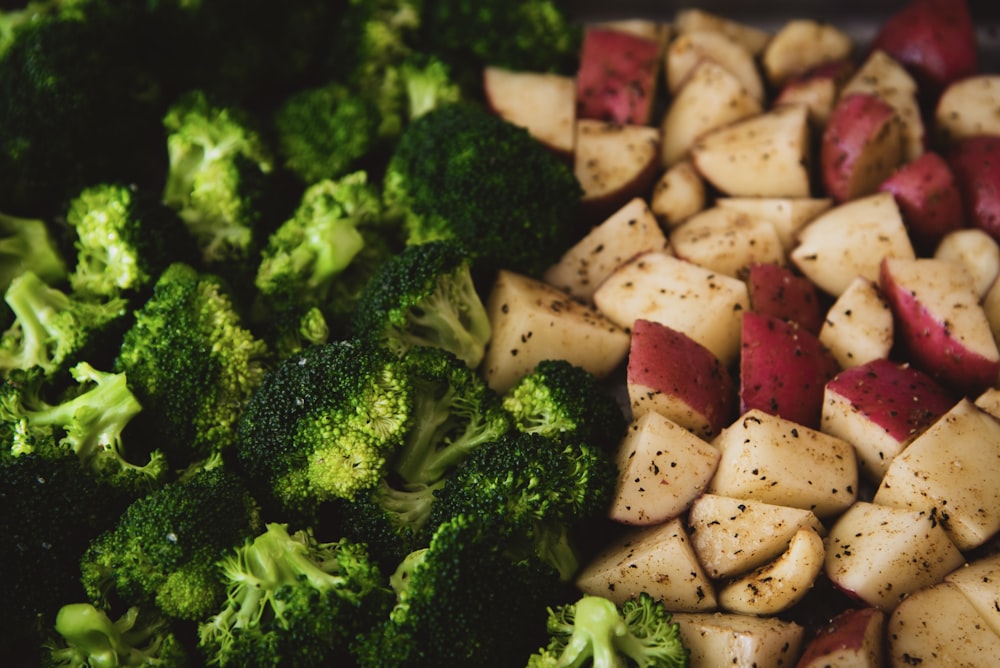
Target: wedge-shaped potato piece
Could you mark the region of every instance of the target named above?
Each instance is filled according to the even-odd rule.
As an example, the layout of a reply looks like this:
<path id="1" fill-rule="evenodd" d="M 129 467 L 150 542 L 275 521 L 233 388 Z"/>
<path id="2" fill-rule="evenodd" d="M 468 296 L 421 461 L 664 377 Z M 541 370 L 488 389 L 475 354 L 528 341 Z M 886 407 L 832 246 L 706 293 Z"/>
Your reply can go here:
<path id="1" fill-rule="evenodd" d="M 530 134 L 560 155 L 569 160 L 573 153 L 575 138 L 576 100 L 576 80 L 570 76 L 551 73 L 512 70 L 488 65 L 483 71 L 483 91 L 487 105 L 495 113 L 509 122 L 527 129 Z"/>
<path id="2" fill-rule="evenodd" d="M 688 524 L 692 543 L 700 561 L 708 575 L 715 579 L 737 576 L 764 565 L 782 554 L 800 528 L 809 527 L 822 535 L 826 530 L 812 511 L 757 501 L 706 493 L 693 502 L 688 513 Z"/>
<path id="3" fill-rule="evenodd" d="M 774 87 L 779 87 L 791 78 L 824 63 L 843 60 L 850 57 L 854 46 L 851 38 L 846 32 L 830 24 L 810 19 L 792 19 L 786 23 L 775 33 L 762 54 L 762 64 L 766 78 Z"/>
<path id="4" fill-rule="evenodd" d="M 795 533 L 786 551 L 775 560 L 720 586 L 717 593 L 720 608 L 727 611 L 758 615 L 773 615 L 787 610 L 804 598 L 812 588 L 816 579 L 823 572 L 825 551 L 822 536 L 812 527 L 802 527 Z"/>
<path id="5" fill-rule="evenodd" d="M 673 33 L 672 26 L 668 23 L 648 18 L 624 18 L 599 21 L 588 22 L 588 26 L 596 28 L 607 29 L 627 33 L 665 45 Z"/>
<path id="6" fill-rule="evenodd" d="M 819 130 L 825 128 L 839 97 L 844 82 L 854 71 L 854 64 L 848 60 L 841 60 L 822 64 L 785 82 L 772 101 L 772 106 L 799 104 L 807 107 L 811 125 Z"/>
<path id="7" fill-rule="evenodd" d="M 805 628 L 794 622 L 772 617 L 759 617 L 748 615 L 728 613 L 676 613 L 671 620 L 677 623 L 682 642 L 690 651 L 689 668 L 716 668 L 723 666 L 742 668 L 793 666 L 802 646 Z"/>
<path id="8" fill-rule="evenodd" d="M 1000 135 L 1000 116 L 996 113 L 1000 106 L 1000 74 L 986 73 L 971 76 L 951 83 L 941 94 L 934 112 L 935 134 L 939 141 L 949 143 L 965 137 L 984 134 L 993 135 Z"/>
<path id="9" fill-rule="evenodd" d="M 991 387 L 986 390 L 976 398 L 974 402 L 976 406 L 988 413 L 1000 421 L 1000 388 L 996 387 Z"/>
<path id="10" fill-rule="evenodd" d="M 712 442 L 722 453 L 718 469 L 708 491 L 715 494 L 810 510 L 822 520 L 834 516 L 850 506 L 856 500 L 858 487 L 856 458 L 853 447 L 845 441 L 759 410 L 750 410 L 725 429 Z"/>
<path id="11" fill-rule="evenodd" d="M 664 324 L 639 318 L 632 326 L 630 347 L 626 372 L 626 388 L 633 418 L 654 411 L 702 438 L 711 439 L 736 416 L 736 388 L 729 371 L 713 353 L 687 335 Z"/>
<path id="12" fill-rule="evenodd" d="M 655 183 L 650 197 L 649 206 L 663 228 L 669 229 L 678 225 L 705 208 L 707 201 L 707 193 L 704 181 L 689 159 L 676 163 L 664 171 Z"/>
<path id="13" fill-rule="evenodd" d="M 1000 422 L 967 399 L 962 399 L 940 419 L 929 427 L 891 462 L 873 498 L 875 503 L 924 512 L 936 517 L 954 543 L 962 550 L 970 550 L 980 546 L 1000 530 Z"/>
<path id="14" fill-rule="evenodd" d="M 576 125 L 574 171 L 583 190 L 582 204 L 587 217 L 600 221 L 635 197 L 646 197 L 659 174 L 660 132 L 658 128 L 641 125 L 625 125 L 607 121 L 579 119 Z"/>
<path id="15" fill-rule="evenodd" d="M 677 10 L 674 16 L 673 24 L 676 31 L 683 33 L 699 30 L 713 30 L 721 33 L 743 45 L 755 57 L 763 51 L 771 37 L 769 32 L 759 27 L 723 16 L 695 7 L 685 7 Z"/>
<path id="16" fill-rule="evenodd" d="M 1000 242 L 1000 158 L 1000 136 L 982 134 L 956 140 L 945 155 L 955 175 L 965 211 L 970 225 L 984 230 Z"/>
<path id="17" fill-rule="evenodd" d="M 573 296 L 587 302 L 591 301 L 592 294 L 599 284 L 618 267 L 639 254 L 650 251 L 660 251 L 668 248 L 668 241 L 645 200 L 636 196 L 601 223 L 595 226 L 546 271 L 543 277 L 545 281 L 567 291 Z"/>
<path id="18" fill-rule="evenodd" d="M 579 65 L 576 76 L 577 90 L 576 94 L 577 114 L 580 119 L 592 119 L 630 125 L 644 125 L 649 123 L 660 77 L 662 46 L 660 37 L 650 38 L 633 31 L 621 30 L 609 25 L 592 24 L 585 28 L 580 52 Z"/>
<path id="19" fill-rule="evenodd" d="M 901 123 L 902 150 L 904 161 L 913 160 L 925 151 L 927 140 L 927 134 L 917 97 L 918 87 L 916 82 L 906 69 L 895 59 L 883 51 L 876 49 L 870 53 L 851 79 L 846 82 L 841 92 L 842 97 L 854 94 L 864 94 L 876 96 L 891 106 L 896 112 Z"/>
<path id="20" fill-rule="evenodd" d="M 752 311 L 781 319 L 795 322 L 803 329 L 815 335 L 819 333 L 824 321 L 824 307 L 818 289 L 811 281 L 795 273 L 787 266 L 774 263 L 755 263 L 749 266 L 746 278 Z"/>
<path id="21" fill-rule="evenodd" d="M 671 247 L 675 255 L 703 267 L 731 277 L 744 279 L 751 265 L 757 263 L 785 264 L 786 260 L 785 252 L 776 228 L 769 220 L 743 212 L 719 207 L 711 207 L 693 216 L 670 231 L 669 236 Z"/>
<path id="22" fill-rule="evenodd" d="M 715 200 L 715 206 L 737 210 L 769 220 L 775 227 L 786 251 L 790 251 L 796 244 L 798 231 L 806 224 L 832 206 L 832 200 L 828 198 L 808 198 L 720 197 Z"/>
<path id="23" fill-rule="evenodd" d="M 617 522 L 634 525 L 653 525 L 662 523 L 680 516 L 698 496 L 703 493 L 716 469 L 719 458 L 718 450 L 680 425 L 655 412 L 648 412 L 633 420 L 625 437 L 618 447 L 616 460 L 619 470 L 619 477 L 609 514 L 610 518 Z"/>
<path id="24" fill-rule="evenodd" d="M 645 591 L 655 598 L 663 600 L 667 610 L 681 612 L 712 611 L 717 605 L 714 587 L 699 564 L 692 548 L 684 526 L 680 519 L 674 519 L 659 525 L 631 529 L 611 543 L 597 556 L 582 568 L 575 581 L 576 586 L 584 593 L 604 596 L 619 604 Z"/>
<path id="25" fill-rule="evenodd" d="M 823 325 L 819 333 L 820 340 L 844 369 L 877 359 L 889 357 L 894 340 L 893 316 L 876 283 L 871 280 L 859 276 L 850 282 L 827 312 Z"/>
<path id="26" fill-rule="evenodd" d="M 1000 275 L 1000 245 L 993 237 L 983 230 L 976 228 L 962 228 L 948 233 L 941 240 L 934 253 L 933 258 L 958 262 L 964 266 L 972 277 L 976 294 L 982 299 Z"/>
<path id="27" fill-rule="evenodd" d="M 847 594 L 869 605 L 889 610 L 914 592 L 940 582 L 950 572 L 965 563 L 963 555 L 948 537 L 939 521 L 932 514 L 859 501 L 840 516 L 830 528 L 826 541 L 825 571 L 831 582 Z"/>
<path id="28" fill-rule="evenodd" d="M 501 269 L 491 288 L 486 305 L 493 332 L 480 368 L 490 387 L 503 392 L 544 359 L 566 359 L 600 377 L 605 377 L 621 364 L 627 354 L 630 341 L 629 334 L 593 308 L 580 303 L 561 290 L 539 280 Z"/>
<path id="29" fill-rule="evenodd" d="M 709 132 L 733 122 L 754 116 L 764 111 L 761 102 L 746 89 L 736 76 L 714 61 L 707 60 L 699 62 L 672 99 L 660 123 L 662 138 L 660 159 L 662 166 L 669 167 L 689 157 L 691 148 L 700 137 Z"/>
<path id="30" fill-rule="evenodd" d="M 748 308 L 748 293 L 744 281 L 725 276 L 662 252 L 653 252 L 641 255 L 617 269 L 594 293 L 594 302 L 600 311 L 622 328 L 629 329 L 637 319 L 645 319 L 664 324 L 685 334 L 709 350 L 726 366 L 735 361 L 739 353 L 740 325 L 742 315 Z"/>
<path id="31" fill-rule="evenodd" d="M 850 608 L 840 613 L 818 631 L 816 635 L 810 639 L 795 668 L 879 668 L 885 665 L 884 632 L 886 621 L 885 611 L 873 607 Z"/>
<path id="32" fill-rule="evenodd" d="M 957 400 L 932 378 L 915 368 L 883 358 L 846 369 L 826 384 L 823 397 L 821 431 L 840 437 L 855 446 L 863 473 L 872 481 L 879 482 L 894 458 L 926 429 L 954 406 Z"/>
<path id="33" fill-rule="evenodd" d="M 800 105 L 780 107 L 708 132 L 695 142 L 691 149 L 692 161 L 706 180 L 727 195 L 736 196 L 781 197 L 809 197 L 811 193 L 810 171 L 811 149 L 807 107 Z"/>
<path id="34" fill-rule="evenodd" d="M 798 244 L 789 255 L 791 262 L 823 291 L 836 298 L 859 276 L 875 282 L 879 279 L 881 263 L 884 258 L 914 258 L 915 254 L 898 207 L 890 193 L 877 193 L 859 199 L 837 205 L 814 219 L 800 231 Z"/>
<path id="35" fill-rule="evenodd" d="M 943 580 L 957 586 L 994 632 L 1000 635 L 1000 552 L 980 557 L 949 573 Z"/>
<path id="36" fill-rule="evenodd" d="M 973 278 L 962 264 L 933 258 L 887 258 L 881 265 L 880 288 L 893 313 L 897 344 L 913 365 L 927 373 L 949 388 L 973 397 L 995 384 L 1000 373 L 1000 355 L 984 310 L 980 304 Z"/>
<path id="37" fill-rule="evenodd" d="M 668 90 L 671 94 L 675 94 L 685 83 L 687 79 L 698 64 L 706 60 L 713 61 L 734 75 L 750 95 L 763 103 L 764 97 L 764 88 L 761 76 L 752 53 L 742 44 L 722 33 L 714 30 L 691 30 L 682 33 L 670 43 L 665 53 L 665 72 Z"/>
<path id="38" fill-rule="evenodd" d="M 995 666 L 1000 655 L 1000 636 L 985 622 L 978 611 L 958 587 L 950 583 L 942 583 L 916 592 L 899 604 L 888 620 L 886 631 L 891 665 L 898 666 L 932 665 L 937 666 Z"/>

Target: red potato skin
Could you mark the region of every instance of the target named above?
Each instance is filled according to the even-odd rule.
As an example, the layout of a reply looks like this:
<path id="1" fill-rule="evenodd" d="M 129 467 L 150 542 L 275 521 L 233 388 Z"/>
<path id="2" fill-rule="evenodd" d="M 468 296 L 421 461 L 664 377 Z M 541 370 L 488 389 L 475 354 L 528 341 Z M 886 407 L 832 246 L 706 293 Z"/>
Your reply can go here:
<path id="1" fill-rule="evenodd" d="M 732 421 L 736 413 L 736 388 L 731 375 L 712 352 L 686 335 L 663 324 L 639 318 L 632 327 L 630 351 L 627 364 L 627 384 L 634 388 L 645 388 L 652 392 L 662 392 L 678 398 L 707 420 L 710 433 L 698 434 L 704 437 L 714 436 Z"/>
<path id="2" fill-rule="evenodd" d="M 952 408 L 958 399 L 928 375 L 918 369 L 883 358 L 844 370 L 828 382 L 827 389 L 850 400 L 853 406 L 871 421 L 885 430 L 892 438 L 901 443 L 911 440 Z"/>
<path id="3" fill-rule="evenodd" d="M 821 179 L 828 195 L 838 202 L 843 202 L 872 193 L 877 189 L 879 183 L 891 174 L 903 160 L 902 150 L 899 155 L 886 156 L 880 165 L 884 177 L 874 178 L 859 173 L 859 164 L 874 142 L 885 133 L 893 131 L 892 125 L 900 123 L 895 109 L 876 95 L 853 93 L 840 98 L 832 111 L 821 137 L 819 155 Z M 866 181 L 872 181 L 870 187 Z"/>
<path id="4" fill-rule="evenodd" d="M 815 335 L 802 328 L 796 323 L 765 314 L 749 311 L 744 313 L 742 321 L 739 400 L 741 414 L 754 408 L 817 430 L 820 424 L 825 386 L 840 370 L 840 366 Z"/>
<path id="5" fill-rule="evenodd" d="M 804 329 L 814 334 L 818 334 L 825 320 L 825 309 L 821 301 L 820 293 L 814 284 L 804 277 L 794 273 L 788 268 L 772 263 L 754 263 L 748 268 L 747 281 L 751 309 L 756 312 L 796 322 Z"/>
<path id="6" fill-rule="evenodd" d="M 995 239 L 1000 241 L 1000 136 L 984 135 L 975 135 L 958 140 L 947 153 L 947 160 L 954 174 L 963 203 L 964 208 L 970 224 L 987 232 Z"/>
<path id="7" fill-rule="evenodd" d="M 884 646 L 882 639 L 885 617 L 885 612 L 877 608 L 865 607 L 846 610 L 835 617 L 825 626 L 818 631 L 816 636 L 808 643 L 795 668 L 821 668 L 829 657 L 837 652 L 844 650 L 865 651 L 867 642 L 873 651 L 875 663 L 870 665 L 884 665 Z"/>
<path id="8" fill-rule="evenodd" d="M 661 62 L 661 50 L 658 42 L 633 34 L 613 29 L 592 27 L 586 30 L 581 47 L 579 68 L 577 74 L 577 117 L 608 121 L 623 124 L 647 125 L 651 122 Z"/>
<path id="9" fill-rule="evenodd" d="M 931 256 L 943 237 L 949 233 L 967 226 L 965 210 L 955 174 L 943 156 L 933 151 L 929 151 L 901 166 L 879 186 L 879 191 L 892 193 L 896 201 L 915 249 L 921 255 Z"/>
<path id="10" fill-rule="evenodd" d="M 948 84 L 978 72 L 979 65 L 975 27 L 966 0 L 912 0 L 908 4 L 884 21 L 871 43 L 869 48 L 882 50 L 895 59 L 913 75 L 921 91 L 934 100 Z"/>

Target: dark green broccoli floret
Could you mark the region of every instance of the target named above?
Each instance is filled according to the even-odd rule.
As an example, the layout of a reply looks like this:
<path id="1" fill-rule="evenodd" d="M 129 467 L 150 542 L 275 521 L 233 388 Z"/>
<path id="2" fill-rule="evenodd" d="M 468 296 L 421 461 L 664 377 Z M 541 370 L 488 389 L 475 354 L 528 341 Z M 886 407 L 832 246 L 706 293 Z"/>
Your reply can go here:
<path id="1" fill-rule="evenodd" d="M 214 464 L 163 486 L 130 504 L 114 527 L 94 538 L 81 560 L 81 580 L 90 601 L 102 606 L 108 601 L 121 600 L 125 605 L 154 606 L 171 618 L 199 621 L 219 608 L 225 599 L 225 585 L 220 579 L 215 562 L 261 529 L 259 508 L 246 483 L 234 472 L 220 464 Z"/>
<path id="2" fill-rule="evenodd" d="M 126 374 L 129 385 L 144 408 L 137 422 L 147 438 L 162 449 L 172 467 L 179 468 L 227 449 L 235 442 L 235 426 L 245 403 L 262 381 L 269 358 L 266 344 L 247 329 L 224 283 L 217 276 L 197 271 L 190 265 L 175 263 L 165 270 L 154 285 L 152 296 L 134 312 L 134 322 L 124 336 L 113 368 Z"/>
<path id="3" fill-rule="evenodd" d="M 571 168 L 523 129 L 470 102 L 440 105 L 411 122 L 401 136 L 386 168 L 383 195 L 390 206 L 400 208 L 405 216 L 408 242 L 415 244 L 437 239 L 456 239 L 468 248 L 475 264 L 487 269 L 503 268 L 537 275 L 569 247 L 577 235 L 577 216 L 582 190 Z"/>
<path id="4" fill-rule="evenodd" d="M 671 623 L 671 617 L 662 603 L 643 591 L 638 597 L 627 600 L 620 607 L 607 598 L 593 595 L 584 595 L 574 602 L 550 608 L 546 627 L 551 638 L 549 644 L 530 657 L 527 663 L 528 668 L 571 668 L 585 666 L 596 668 L 619 668 L 623 666 L 636 666 L 644 668 L 683 668 L 688 665 L 689 651 L 682 643 L 676 623 Z"/>
<path id="5" fill-rule="evenodd" d="M 119 618 L 112 620 L 106 612 L 88 603 L 68 603 L 57 612 L 54 630 L 59 635 L 46 643 L 42 660 L 43 668 L 85 668 L 93 666 L 114 666 L 118 668 L 138 668 L 148 666 L 161 666 L 165 668 L 182 668 L 190 664 L 187 650 L 175 633 L 168 620 L 157 613 L 134 607 L 129 608 Z"/>
<path id="6" fill-rule="evenodd" d="M 508 548 L 512 553 L 536 555 L 557 569 L 564 579 L 569 580 L 578 569 L 579 559 L 572 539 L 574 531 L 585 521 L 605 516 L 612 498 L 617 479 L 617 468 L 608 454 L 600 448 L 582 442 L 563 442 L 540 435 L 513 431 L 478 448 L 447 478 L 431 508 L 429 526 L 433 527 L 453 516 L 469 513 L 491 518 L 505 529 Z"/>
<path id="7" fill-rule="evenodd" d="M 358 665 L 367 668 L 390 666 L 405 668 L 472 665 L 497 668 L 521 665 L 542 639 L 546 607 L 567 599 L 563 584 L 550 568 L 536 560 L 513 560 L 505 553 L 502 535 L 495 532 L 491 524 L 472 515 L 456 516 L 437 528 L 426 547 L 411 552 L 398 565 L 389 580 L 398 595 L 396 605 L 383 623 L 374 626 L 358 645 Z"/>
<path id="8" fill-rule="evenodd" d="M 18 217 L 0 213 L 0 290 L 5 292 L 14 278 L 28 270 L 32 271 L 42 282 L 54 285 L 66 278 L 68 274 L 68 267 L 56 240 L 46 222 L 39 219 Z"/>
<path id="9" fill-rule="evenodd" d="M 230 666 L 318 666 L 347 664 L 355 636 L 385 616 L 394 598 L 378 568 L 371 560 L 364 545 L 343 539 L 321 543 L 311 531 L 301 530 L 290 533 L 286 524 L 269 523 L 263 532 L 223 558 L 220 563 L 223 578 L 227 586 L 227 599 L 220 611 L 199 625 L 199 647 L 209 665 Z"/>
<path id="10" fill-rule="evenodd" d="M 607 386 L 597 377 L 585 369 L 563 359 L 541 361 L 532 371 L 518 380 L 503 396 L 504 408 L 511 414 L 517 429 L 567 441 L 585 442 L 607 449 L 615 447 L 626 432 L 627 422 L 622 408 Z"/>
<path id="11" fill-rule="evenodd" d="M 171 105 L 163 117 L 169 162 L 162 198 L 165 203 L 177 212 L 193 236 L 207 264 L 239 261 L 255 256 L 264 240 L 268 176 L 274 169 L 272 150 L 254 119 L 244 109 L 212 100 L 203 90 L 195 90 L 183 95 Z"/>
<path id="12" fill-rule="evenodd" d="M 132 294 L 146 290 L 172 261 L 194 261 L 196 257 L 193 240 L 176 214 L 162 203 L 152 191 L 121 183 L 105 183 L 86 188 L 70 201 L 65 219 L 75 234 L 76 265 L 69 277 L 70 286 L 79 294 L 108 298 L 124 293 Z"/>
<path id="13" fill-rule="evenodd" d="M 411 121 L 427 113 L 438 106 L 460 102 L 468 95 L 453 77 L 451 68 L 442 60 L 429 54 L 416 54 L 400 64 L 400 75 L 405 91 L 407 121 Z"/>
<path id="14" fill-rule="evenodd" d="M 462 245 L 450 238 L 408 246 L 387 260 L 375 271 L 358 300 L 352 323 L 352 331 L 357 336 L 370 338 L 399 353 L 418 346 L 438 347 L 451 352 L 473 368 L 479 365 L 491 334 L 491 326 L 482 300 L 477 291 L 470 266 L 470 256 Z"/>
<path id="15" fill-rule="evenodd" d="M 0 337 L 0 372 L 7 374 L 16 369 L 26 370 L 37 366 L 48 376 L 53 376 L 84 359 L 97 361 L 96 354 L 107 349 L 107 340 L 115 340 L 126 320 L 128 301 L 120 297 L 92 299 L 47 284 L 29 268 L 13 279 L 3 298 L 13 313 L 14 321 Z"/>

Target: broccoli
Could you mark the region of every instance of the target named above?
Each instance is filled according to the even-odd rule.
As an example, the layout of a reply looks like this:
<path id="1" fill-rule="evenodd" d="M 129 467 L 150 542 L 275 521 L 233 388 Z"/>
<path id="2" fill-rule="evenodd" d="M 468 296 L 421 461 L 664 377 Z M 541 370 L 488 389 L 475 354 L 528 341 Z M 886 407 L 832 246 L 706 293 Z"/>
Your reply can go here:
<path id="1" fill-rule="evenodd" d="M 470 95 L 453 76 L 451 67 L 442 60 L 432 55 L 420 53 L 412 56 L 400 64 L 400 75 L 405 90 L 406 110 L 406 121 L 411 121 L 442 105 L 458 103 Z"/>
<path id="2" fill-rule="evenodd" d="M 127 323 L 128 303 L 124 297 L 93 299 L 49 285 L 29 268 L 13 279 L 3 297 L 13 313 L 14 321 L 0 336 L 0 373 L 5 375 L 16 369 L 26 370 L 38 366 L 48 377 L 53 377 L 80 361 L 90 360 L 101 365 L 105 361 L 97 357 L 109 349 L 109 341 L 116 341 Z"/>
<path id="3" fill-rule="evenodd" d="M 113 368 L 126 374 L 129 386 L 144 407 L 135 424 L 150 442 L 158 445 L 173 468 L 181 468 L 229 448 L 235 441 L 234 429 L 246 401 L 262 381 L 270 359 L 267 345 L 248 329 L 224 282 L 214 274 L 202 272 L 185 263 L 173 263 L 158 277 L 149 299 L 133 312 L 134 321 L 124 334 Z"/>
<path id="4" fill-rule="evenodd" d="M 89 603 L 67 603 L 56 614 L 54 630 L 58 635 L 46 642 L 42 662 L 43 668 L 83 668 L 91 666 L 114 666 L 120 668 L 137 668 L 147 666 L 160 666 L 164 668 L 182 668 L 191 664 L 187 650 L 178 638 L 167 619 L 156 613 L 133 606 L 113 621 L 106 612 Z"/>
<path id="5" fill-rule="evenodd" d="M 676 623 L 671 623 L 671 616 L 661 602 L 644 592 L 637 597 L 627 600 L 619 607 L 612 601 L 600 596 L 584 595 L 574 602 L 550 608 L 547 623 L 550 643 L 529 657 L 527 668 L 566 668 L 588 666 L 595 668 L 621 668 L 627 666 L 636 666 L 644 668 L 682 668 L 688 665 L 689 651 L 682 643 Z"/>
<path id="6" fill-rule="evenodd" d="M 413 668 L 466 665 L 507 667 L 521 663 L 545 636 L 537 631 L 544 626 L 545 607 L 568 599 L 565 586 L 548 566 L 532 559 L 514 560 L 505 553 L 502 537 L 491 522 L 472 515 L 460 515 L 437 527 L 426 546 L 410 553 L 398 565 L 389 580 L 397 594 L 396 603 L 386 619 L 372 628 L 358 644 L 357 661 L 362 668 Z"/>
<path id="7" fill-rule="evenodd" d="M 619 403 L 602 381 L 585 369 L 561 358 L 542 361 L 504 393 L 503 406 L 512 416 L 516 427 L 522 431 L 541 434 L 552 438 L 589 443 L 607 449 L 615 448 L 627 431 L 627 421 Z"/>
<path id="8" fill-rule="evenodd" d="M 538 276 L 554 258 L 560 256 L 575 240 L 582 189 L 571 168 L 520 127 L 508 122 L 478 105 L 460 102 L 440 105 L 412 121 L 405 129 L 389 159 L 383 180 L 383 194 L 388 206 L 399 209 L 404 217 L 408 243 L 415 244 L 438 239 L 456 239 L 467 247 L 477 270 L 486 271 L 502 268 Z"/>
<path id="9" fill-rule="evenodd" d="M 129 504 L 113 527 L 93 538 L 81 560 L 81 581 L 90 602 L 103 608 L 119 601 L 128 606 L 154 607 L 172 619 L 199 621 L 219 608 L 225 600 L 225 585 L 219 576 L 216 563 L 222 556 L 261 529 L 260 510 L 245 481 L 230 468 L 215 462 L 187 476 L 168 483 Z"/>
<path id="10" fill-rule="evenodd" d="M 69 284 L 76 293 L 96 298 L 111 298 L 123 293 L 131 295 L 145 291 L 169 264 L 176 261 L 194 262 L 196 257 L 193 241 L 182 222 L 151 190 L 121 183 L 104 183 L 86 188 L 70 201 L 65 219 L 75 234 L 76 265 L 69 277 Z"/>
<path id="11" fill-rule="evenodd" d="M 355 636 L 385 616 L 392 603 L 393 596 L 378 568 L 371 560 L 364 545 L 343 539 L 329 542 L 320 542 L 310 530 L 300 530 L 290 533 L 286 524 L 268 523 L 262 533 L 227 555 L 220 562 L 223 579 L 227 587 L 227 600 L 217 613 L 199 625 L 199 648 L 209 665 L 259 667 L 292 665 L 300 668 L 348 663 Z"/>
<path id="12" fill-rule="evenodd" d="M 462 359 L 470 368 L 478 367 L 492 332 L 489 319 L 473 279 L 469 255 L 461 244 L 451 238 L 405 246 L 401 252 L 382 263 L 367 283 L 357 302 L 351 325 L 353 334 L 359 337 L 368 337 L 398 353 L 419 346 L 440 347 Z"/>
<path id="13" fill-rule="evenodd" d="M 604 450 L 583 442 L 563 442 L 537 434 L 512 431 L 479 447 L 445 480 L 430 510 L 429 527 L 435 527 L 455 516 L 469 513 L 490 518 L 504 527 L 507 545 L 512 554 L 535 555 L 556 569 L 564 580 L 570 580 L 578 569 L 579 561 L 572 534 L 585 521 L 605 516 L 613 495 L 617 479 L 617 466 Z"/>
<path id="14" fill-rule="evenodd" d="M 28 270 L 32 271 L 42 282 L 52 285 L 56 285 L 67 277 L 69 271 L 62 251 L 48 224 L 42 219 L 21 217 L 0 213 L 0 291 L 5 292 L 14 278 Z"/>

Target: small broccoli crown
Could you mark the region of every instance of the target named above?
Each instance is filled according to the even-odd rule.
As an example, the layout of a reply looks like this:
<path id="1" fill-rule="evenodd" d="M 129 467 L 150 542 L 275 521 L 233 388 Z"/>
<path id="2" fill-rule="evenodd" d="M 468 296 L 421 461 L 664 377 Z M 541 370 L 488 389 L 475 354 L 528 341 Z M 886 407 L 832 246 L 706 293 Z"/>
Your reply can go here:
<path id="1" fill-rule="evenodd" d="M 209 264 L 250 257 L 257 248 L 261 215 L 260 201 L 264 195 L 266 177 L 273 169 L 273 158 L 262 134 L 243 110 L 214 102 L 200 89 L 181 96 L 164 114 L 163 124 L 167 133 L 168 169 L 163 195 L 163 202 L 177 211 L 195 239 L 205 261 Z"/>
<path id="2" fill-rule="evenodd" d="M 469 256 L 461 245 L 452 240 L 440 240 L 405 247 L 400 253 L 389 258 L 376 270 L 358 301 L 351 328 L 357 336 L 371 337 L 398 353 L 420 346 L 438 347 L 451 352 L 473 368 L 481 361 L 491 334 L 491 326 L 483 302 L 476 289 L 471 273 Z"/>
<path id="3" fill-rule="evenodd" d="M 313 183 L 327 179 L 336 179 L 352 170 L 378 146 L 379 110 L 373 102 L 338 80 L 323 85 L 297 91 L 285 100 L 276 111 L 273 121 L 277 136 L 277 146 L 285 166 L 305 183 Z"/>
<path id="4" fill-rule="evenodd" d="M 14 315 L 14 322 L 0 337 L 0 372 L 7 374 L 14 369 L 27 369 L 37 365 L 50 377 L 86 356 L 92 348 L 97 347 L 103 334 L 111 331 L 113 325 L 122 321 L 127 311 L 127 301 L 122 298 L 91 300 L 46 284 L 39 276 L 29 269 L 15 277 L 6 291 L 4 298 Z"/>
<path id="5" fill-rule="evenodd" d="M 53 285 L 67 277 L 68 268 L 56 241 L 45 221 L 38 219 L 21 217 L 0 213 L 0 290 L 6 291 L 13 279 L 27 270 L 32 271 L 42 282 Z"/>
<path id="6" fill-rule="evenodd" d="M 596 376 L 585 369 L 563 359 L 542 360 L 532 372 L 522 377 L 503 396 L 503 406 L 512 416 L 516 427 L 522 431 L 541 434 L 550 438 L 581 441 L 605 448 L 613 448 L 625 434 L 627 423 L 623 412 L 616 399 Z"/>
<path id="7" fill-rule="evenodd" d="M 461 86 L 452 76 L 451 68 L 442 60 L 432 55 L 423 54 L 410 57 L 400 67 L 400 73 L 406 93 L 408 121 L 422 116 L 440 105 L 457 103 L 463 100 L 464 92 Z"/>
<path id="8" fill-rule="evenodd" d="M 651 668 L 683 668 L 688 665 L 689 651 L 682 643 L 676 623 L 671 623 L 671 617 L 662 603 L 643 591 L 638 597 L 627 600 L 620 607 L 607 598 L 594 595 L 584 595 L 574 602 L 550 608 L 547 629 L 550 635 L 550 643 L 530 657 L 527 666 L 531 668 L 564 668 L 587 665 L 596 668 L 615 668 L 626 664 Z"/>
<path id="9" fill-rule="evenodd" d="M 220 564 L 223 579 L 227 584 L 227 601 L 210 618 L 199 625 L 199 646 L 209 665 L 234 666 L 288 664 L 302 666 L 329 665 L 330 661 L 347 660 L 354 636 L 386 613 L 392 599 L 379 569 L 369 557 L 366 546 L 345 539 L 329 542 L 319 542 L 311 531 L 301 530 L 290 534 L 286 524 L 269 523 L 261 533 L 221 559 Z"/>
<path id="10" fill-rule="evenodd" d="M 415 244 L 442 238 L 458 240 L 467 247 L 477 267 L 507 269 L 538 275 L 572 244 L 582 190 L 570 166 L 561 161 L 525 130 L 472 103 L 442 104 L 412 121 L 402 134 L 387 164 L 383 188 L 387 204 L 404 210 L 409 243 Z"/>
<path id="11" fill-rule="evenodd" d="M 154 285 L 151 297 L 134 312 L 134 324 L 125 332 L 114 369 L 126 373 L 129 385 L 144 408 L 139 420 L 148 429 L 150 438 L 160 444 L 171 465 L 178 468 L 230 447 L 235 440 L 234 428 L 246 401 L 262 381 L 269 358 L 266 344 L 244 326 L 243 320 L 222 280 L 182 263 L 175 263 L 165 270 Z"/>
<path id="12" fill-rule="evenodd" d="M 217 576 L 215 563 L 224 554 L 260 530 L 259 509 L 245 482 L 234 472 L 223 466 L 216 466 L 167 484 L 128 505 L 115 527 L 95 538 L 81 561 L 82 582 L 89 598 L 96 604 L 102 604 L 113 593 L 129 605 L 154 606 L 171 618 L 195 621 L 203 619 L 225 601 L 225 588 Z"/>
<path id="13" fill-rule="evenodd" d="M 56 616 L 54 629 L 59 637 L 46 643 L 47 656 L 43 656 L 43 664 L 48 668 L 80 668 L 87 666 L 107 665 L 123 668 L 137 668 L 145 666 L 161 666 L 165 668 L 182 668 L 191 664 L 186 648 L 175 634 L 168 620 L 156 613 L 142 610 L 138 607 L 129 607 L 120 618 L 112 620 L 106 612 L 88 603 L 71 603 L 61 607 Z"/>

